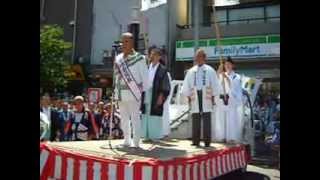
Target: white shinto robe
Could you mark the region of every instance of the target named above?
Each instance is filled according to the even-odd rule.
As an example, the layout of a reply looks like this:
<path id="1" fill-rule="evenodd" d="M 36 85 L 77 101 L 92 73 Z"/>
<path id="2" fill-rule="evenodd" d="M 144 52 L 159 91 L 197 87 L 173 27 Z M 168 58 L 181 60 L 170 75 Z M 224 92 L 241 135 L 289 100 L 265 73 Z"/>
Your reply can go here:
<path id="1" fill-rule="evenodd" d="M 230 140 L 241 141 L 241 134 L 242 130 L 241 125 L 241 119 L 239 109 L 242 104 L 242 90 L 240 78 L 240 75 L 237 74 L 233 72 L 227 76 L 230 81 L 230 85 L 225 78 L 225 86 L 226 92 L 229 96 L 228 105 L 224 105 L 222 100 L 216 97 L 217 107 L 216 111 L 215 136 L 217 140 L 225 140 L 229 141 Z M 222 75 L 219 75 L 220 83 L 222 83 Z"/>

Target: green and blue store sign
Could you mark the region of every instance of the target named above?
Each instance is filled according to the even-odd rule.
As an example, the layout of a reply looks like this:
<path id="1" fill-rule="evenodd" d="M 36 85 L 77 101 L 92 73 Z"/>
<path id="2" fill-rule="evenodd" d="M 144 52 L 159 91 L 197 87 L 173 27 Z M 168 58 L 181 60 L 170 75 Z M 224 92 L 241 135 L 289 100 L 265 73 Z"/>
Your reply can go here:
<path id="1" fill-rule="evenodd" d="M 280 35 L 267 35 L 265 36 L 253 36 L 239 37 L 227 38 L 221 39 L 222 51 L 222 56 L 227 57 L 225 56 L 230 56 L 234 58 L 248 58 L 271 57 L 280 57 Z M 189 61 L 193 60 L 194 54 L 194 40 L 184 40 L 182 41 L 176 41 L 176 61 Z M 201 39 L 198 46 L 205 50 L 208 59 L 218 60 L 219 56 L 219 48 L 217 48 L 217 39 Z"/>

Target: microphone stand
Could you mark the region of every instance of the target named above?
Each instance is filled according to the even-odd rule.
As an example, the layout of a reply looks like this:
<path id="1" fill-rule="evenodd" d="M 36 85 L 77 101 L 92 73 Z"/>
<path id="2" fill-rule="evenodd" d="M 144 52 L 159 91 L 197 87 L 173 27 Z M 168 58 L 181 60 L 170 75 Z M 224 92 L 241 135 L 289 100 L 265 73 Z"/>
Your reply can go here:
<path id="1" fill-rule="evenodd" d="M 109 133 L 107 141 L 108 139 L 108 144 L 104 145 L 101 146 L 102 149 L 108 149 L 113 150 L 111 151 L 115 153 L 116 157 L 117 156 L 121 158 L 121 156 L 117 151 L 113 149 L 112 144 L 112 123 L 114 119 L 114 106 L 115 96 L 114 98 L 115 92 L 115 73 L 114 75 L 115 67 L 115 59 L 119 52 L 120 44 L 116 44 L 116 43 L 112 46 L 113 48 L 114 53 L 113 66 L 113 79 L 112 88 L 111 105 L 110 113 L 109 126 Z"/>

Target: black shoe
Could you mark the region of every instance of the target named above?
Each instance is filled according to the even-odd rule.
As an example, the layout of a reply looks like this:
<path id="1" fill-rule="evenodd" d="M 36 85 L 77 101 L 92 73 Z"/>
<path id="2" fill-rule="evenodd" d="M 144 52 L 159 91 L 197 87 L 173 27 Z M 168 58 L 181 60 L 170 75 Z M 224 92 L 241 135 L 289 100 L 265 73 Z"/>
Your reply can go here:
<path id="1" fill-rule="evenodd" d="M 144 143 L 152 143 L 152 140 L 150 139 L 145 139 L 141 141 Z"/>
<path id="2" fill-rule="evenodd" d="M 140 150 L 142 148 L 139 146 L 132 146 L 130 147 L 129 148 L 129 149 L 136 150 Z"/>
<path id="3" fill-rule="evenodd" d="M 166 141 L 170 140 L 170 139 L 168 135 L 165 136 L 159 140 Z"/>
<path id="4" fill-rule="evenodd" d="M 190 144 L 193 146 L 200 146 L 198 142 L 198 144 L 194 143 Z"/>
<path id="5" fill-rule="evenodd" d="M 130 148 L 130 145 L 128 144 L 118 144 L 120 145 L 116 145 L 115 147 L 120 149 L 125 148 Z"/>
<path id="6" fill-rule="evenodd" d="M 210 147 L 211 141 L 204 141 L 205 147 Z"/>

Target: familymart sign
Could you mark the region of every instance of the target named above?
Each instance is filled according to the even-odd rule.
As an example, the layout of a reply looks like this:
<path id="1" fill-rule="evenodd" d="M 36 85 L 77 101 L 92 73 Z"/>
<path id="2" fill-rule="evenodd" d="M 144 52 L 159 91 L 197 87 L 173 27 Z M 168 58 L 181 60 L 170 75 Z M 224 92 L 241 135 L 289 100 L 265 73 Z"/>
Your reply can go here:
<path id="1" fill-rule="evenodd" d="M 231 38 L 227 38 L 221 39 L 222 50 L 221 53 L 223 57 L 229 56 L 239 58 L 246 58 L 269 57 L 280 57 L 280 35 L 269 35 L 267 36 L 252 36 Z M 176 41 L 176 61 L 188 61 L 193 59 L 194 55 L 194 40 L 187 40 L 183 41 Z M 217 43 L 216 39 L 203 39 L 199 41 L 199 47 L 205 50 L 209 59 L 219 59 L 219 48 L 216 47 Z"/>

